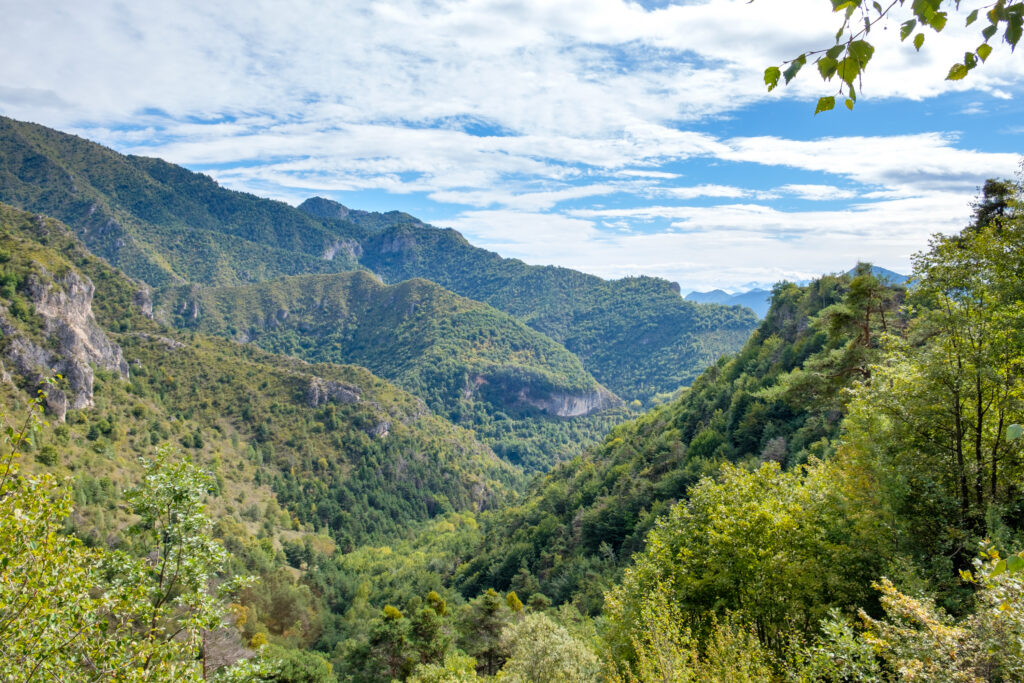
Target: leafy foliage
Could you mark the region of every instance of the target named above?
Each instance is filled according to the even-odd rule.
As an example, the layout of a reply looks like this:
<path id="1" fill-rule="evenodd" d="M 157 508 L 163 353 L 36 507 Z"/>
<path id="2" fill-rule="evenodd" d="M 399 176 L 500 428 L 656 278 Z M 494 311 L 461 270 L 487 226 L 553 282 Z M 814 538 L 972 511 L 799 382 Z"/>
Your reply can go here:
<path id="1" fill-rule="evenodd" d="M 899 39 L 904 42 L 913 35 L 912 43 L 916 51 L 920 51 L 925 42 L 925 29 L 938 33 L 946 27 L 950 11 L 960 12 L 961 3 L 942 0 L 895 1 L 884 5 L 876 0 L 831 0 L 833 12 L 842 15 L 840 26 L 835 35 L 835 45 L 803 53 L 779 66 L 768 67 L 764 73 L 764 81 L 769 91 L 777 87 L 781 78 L 788 85 L 812 56 L 819 73 L 825 82 L 838 81 L 838 96 L 845 96 L 844 105 L 852 110 L 862 83 L 863 75 L 874 54 L 875 47 L 868 39 L 872 30 L 893 20 L 900 21 Z M 963 59 L 949 68 L 946 80 L 960 80 L 989 58 L 993 49 L 991 42 L 997 36 L 1014 50 L 1020 40 L 1024 23 L 1024 3 L 1000 1 L 976 7 L 960 17 L 968 27 L 982 17 L 984 26 L 980 31 L 982 42 L 973 50 L 964 53 Z M 834 109 L 836 96 L 820 97 L 814 114 Z"/>
<path id="2" fill-rule="evenodd" d="M 96 680 L 197 681 L 203 679 L 197 661 L 204 631 L 218 626 L 224 609 L 223 596 L 238 584 L 230 582 L 221 585 L 218 597 L 208 592 L 210 582 L 223 565 L 225 552 L 209 535 L 209 520 L 202 515 L 203 475 L 186 462 L 172 464 L 165 451 L 150 465 L 149 477 L 135 498 L 135 511 L 155 529 L 152 512 L 158 510 L 163 521 L 156 538 L 142 544 L 144 549 L 154 548 L 155 560 L 141 559 L 122 553 L 87 548 L 79 539 L 62 533 L 63 520 L 70 511 L 70 492 L 49 475 L 25 476 L 18 473 L 19 452 L 34 431 L 41 428 L 42 399 L 31 402 L 25 430 L 6 427 L 3 458 L 0 462 L 0 666 L 9 680 Z"/>

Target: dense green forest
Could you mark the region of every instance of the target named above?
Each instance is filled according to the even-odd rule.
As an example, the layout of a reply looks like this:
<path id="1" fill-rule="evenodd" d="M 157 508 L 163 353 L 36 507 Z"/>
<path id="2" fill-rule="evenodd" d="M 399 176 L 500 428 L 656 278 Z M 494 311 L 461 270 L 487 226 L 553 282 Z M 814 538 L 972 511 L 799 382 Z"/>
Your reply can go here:
<path id="1" fill-rule="evenodd" d="M 156 314 L 182 327 L 253 343 L 267 350 L 316 362 L 354 363 L 393 381 L 424 400 L 433 411 L 471 430 L 509 461 L 533 469 L 547 468 L 554 462 L 579 454 L 582 447 L 600 438 L 605 429 L 623 416 L 622 401 L 598 384 L 575 357 L 558 344 L 514 318 L 481 303 L 460 297 L 429 281 L 416 279 L 388 287 L 367 272 L 331 275 L 299 276 L 241 287 L 223 288 L 182 287 L 167 291 L 157 299 Z"/>
<path id="2" fill-rule="evenodd" d="M 1020 182 L 987 182 L 970 226 L 922 246 L 907 286 L 880 279 L 866 263 L 848 273 L 774 287 L 770 311 L 737 353 L 719 359 L 655 409 L 610 428 L 600 443 L 565 448 L 576 456 L 530 478 L 515 463 L 544 470 L 548 462 L 501 450 L 588 439 L 623 412 L 577 424 L 507 400 L 594 390 L 600 377 L 562 336 L 587 328 L 565 300 L 503 314 L 498 287 L 474 302 L 423 279 L 386 285 L 369 273 L 264 269 L 247 285 L 230 253 L 205 252 L 227 269 L 201 287 L 172 260 L 147 225 L 180 233 L 179 217 L 194 210 L 210 231 L 266 246 L 322 261 L 320 238 L 358 240 L 362 269 L 376 272 L 367 246 L 405 231 L 416 239 L 462 239 L 401 214 L 367 214 L 320 202 L 306 207 L 312 231 L 285 209 L 227 192 L 222 214 L 209 207 L 224 191 L 168 164 L 123 157 L 60 134 L 5 121 L 4 188 L 82 220 L 47 187 L 70 183 L 124 225 L 103 236 L 33 212 L 0 205 L 0 598 L 0 669 L 8 680 L 271 681 L 1012 681 L 1024 678 L 1024 452 L 1024 229 Z M 658 337 L 656 280 L 632 279 L 605 284 L 638 294 L 616 298 L 597 281 L 593 303 L 631 330 L 625 309 L 649 302 L 652 340 Z M 577 273 L 524 269 L 516 286 L 552 285 Z M 141 264 L 177 286 L 157 291 L 119 271 Z M 509 390 L 491 395 L 483 382 L 466 396 L 467 379 L 478 375 Z M 112 239 L 136 255 L 121 261 L 99 247 Z M 716 335 L 724 308 L 710 310 L 703 330 Z M 143 175 L 118 190 L 125 167 Z M 129 202 L 138 192 L 137 216 L 109 199 Z M 516 262 L 494 261 L 494 280 Z M 539 420 L 507 427 L 524 414 Z M 81 177 L 76 162 L 97 168 Z"/>

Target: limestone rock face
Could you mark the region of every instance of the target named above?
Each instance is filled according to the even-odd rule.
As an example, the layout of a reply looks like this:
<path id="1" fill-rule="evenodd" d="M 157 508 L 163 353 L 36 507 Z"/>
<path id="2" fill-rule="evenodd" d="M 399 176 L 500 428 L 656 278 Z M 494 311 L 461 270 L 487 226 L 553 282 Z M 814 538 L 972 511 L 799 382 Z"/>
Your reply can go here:
<path id="1" fill-rule="evenodd" d="M 326 260 L 333 260 L 338 253 L 345 253 L 349 258 L 356 259 L 362 256 L 363 252 L 362 246 L 357 242 L 350 240 L 340 240 L 334 242 L 326 247 L 321 257 Z"/>
<path id="2" fill-rule="evenodd" d="M 360 389 L 355 386 L 334 381 L 327 380 L 317 377 L 312 377 L 309 381 L 306 394 L 307 403 L 311 407 L 318 407 L 329 402 L 348 404 L 360 401 Z"/>
<path id="3" fill-rule="evenodd" d="M 387 421 L 382 421 L 369 430 L 367 431 L 371 437 L 380 438 L 385 438 L 390 434 L 391 423 Z"/>
<path id="4" fill-rule="evenodd" d="M 152 320 L 154 317 L 152 295 L 150 288 L 146 284 L 139 283 L 138 287 L 134 293 L 132 298 L 133 302 L 144 316 Z"/>
<path id="5" fill-rule="evenodd" d="M 39 276 L 29 276 L 26 289 L 36 314 L 42 320 L 42 330 L 50 343 L 44 348 L 18 331 L 16 327 L 0 313 L 0 334 L 12 337 L 5 354 L 18 373 L 32 382 L 38 382 L 55 371 L 66 379 L 71 392 L 70 398 L 60 389 L 51 389 L 46 406 L 62 421 L 67 408 L 81 409 L 93 405 L 93 365 L 118 373 L 126 380 L 129 376 L 129 367 L 119 346 L 111 341 L 97 324 L 91 306 L 95 289 L 91 281 L 70 269 L 63 275 L 48 282 Z"/>
<path id="6" fill-rule="evenodd" d="M 544 398 L 532 397 L 526 389 L 520 392 L 519 399 L 526 403 L 550 414 L 562 417 L 576 417 L 588 415 L 622 405 L 622 400 L 600 385 L 596 390 L 580 393 L 553 392 Z"/>
<path id="7" fill-rule="evenodd" d="M 380 249 L 382 254 L 400 253 L 414 249 L 417 243 L 413 236 L 410 234 L 399 233 L 384 239 Z"/>

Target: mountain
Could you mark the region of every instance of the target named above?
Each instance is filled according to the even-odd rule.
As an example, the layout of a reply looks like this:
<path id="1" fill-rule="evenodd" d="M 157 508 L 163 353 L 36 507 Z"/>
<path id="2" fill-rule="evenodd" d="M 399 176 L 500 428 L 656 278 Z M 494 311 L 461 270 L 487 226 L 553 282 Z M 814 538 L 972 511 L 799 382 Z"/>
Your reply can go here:
<path id="1" fill-rule="evenodd" d="M 674 284 L 655 278 L 629 278 L 611 281 L 563 268 L 532 266 L 474 247 L 455 231 L 438 229 L 400 212 L 377 213 L 356 211 L 325 199 L 308 200 L 299 210 L 282 203 L 220 188 L 211 178 L 156 159 L 121 155 L 98 144 L 40 126 L 0 117 L 0 200 L 25 210 L 51 215 L 66 222 L 90 249 L 129 275 L 156 287 L 183 284 L 234 286 L 286 276 L 368 269 L 390 283 L 420 277 L 511 314 L 566 347 L 600 383 L 624 398 L 644 400 L 687 384 L 720 355 L 738 349 L 755 325 L 756 319 L 743 309 L 700 305 L 682 300 Z"/>
<path id="2" fill-rule="evenodd" d="M 764 318 L 770 308 L 771 291 L 757 288 L 748 291 L 735 294 L 730 294 L 720 289 L 713 290 L 708 292 L 691 292 L 685 296 L 686 300 L 702 303 L 711 303 L 729 306 L 744 306 L 754 311 L 758 318 Z"/>
<path id="3" fill-rule="evenodd" d="M 345 234 L 360 243 L 360 264 L 390 282 L 420 277 L 514 315 L 575 353 L 595 378 L 623 398 L 646 400 L 659 393 L 672 392 L 692 381 L 701 370 L 724 353 L 740 348 L 757 321 L 753 315 L 741 308 L 699 305 L 681 298 L 676 284 L 658 278 L 636 277 L 610 281 L 562 267 L 532 266 L 474 246 L 455 230 L 434 228 L 402 212 L 376 213 L 354 211 L 324 198 L 311 198 L 298 208 L 342 232 L 345 227 L 333 222 L 342 217 L 358 228 Z"/>
<path id="4" fill-rule="evenodd" d="M 0 117 L 0 201 L 25 209 L 63 220 L 90 250 L 129 275 L 155 286 L 184 282 L 235 284 L 291 274 L 346 271 L 357 267 L 352 244 L 286 204 L 220 188 L 212 179 L 158 159 L 122 155 L 95 143 L 41 126 Z"/>
<path id="5" fill-rule="evenodd" d="M 908 276 L 877 266 L 872 265 L 871 270 L 872 274 L 879 279 L 887 281 L 895 285 L 906 285 L 910 278 Z M 853 276 L 855 268 L 847 272 Z"/>
<path id="6" fill-rule="evenodd" d="M 770 307 L 772 295 L 770 290 L 757 287 L 747 291 L 731 294 L 720 289 L 703 292 L 693 291 L 686 295 L 685 299 L 699 303 L 710 303 L 731 306 L 744 306 L 752 310 L 758 317 L 764 319 Z M 904 285 L 908 282 L 909 277 L 881 267 L 872 265 L 871 270 L 872 275 L 893 285 Z M 846 274 L 853 277 L 857 274 L 857 267 L 849 269 Z M 794 283 L 800 286 L 806 286 L 812 281 L 802 280 Z"/>
<path id="7" fill-rule="evenodd" d="M 571 352 L 518 320 L 487 305 L 461 297 L 427 280 L 415 279 L 388 286 L 366 271 L 343 274 L 296 276 L 246 286 L 201 288 L 192 286 L 167 289 L 156 297 L 155 314 L 177 326 L 253 343 L 268 350 L 317 362 L 356 363 L 422 397 L 434 411 L 470 428 L 512 461 L 533 466 L 548 465 L 559 453 L 558 442 L 575 430 L 591 427 L 594 439 L 605 420 L 582 419 L 623 405 L 621 400 L 594 380 Z M 530 441 L 530 434 L 551 433 L 546 459 L 539 448 L 520 443 L 515 448 L 510 441 Z M 561 418 L 579 418 L 573 426 Z"/>
<path id="8" fill-rule="evenodd" d="M 35 467 L 72 475 L 83 492 L 76 514 L 85 534 L 118 536 L 118 513 L 102 510 L 101 502 L 116 500 L 116 492 L 139 475 L 136 459 L 164 441 L 177 445 L 216 474 L 222 489 L 217 513 L 257 533 L 260 519 L 287 529 L 326 530 L 341 547 L 402 533 L 411 523 L 455 510 L 475 510 L 497 504 L 519 484 L 522 476 L 466 431 L 433 414 L 421 400 L 357 366 L 309 363 L 218 338 L 166 328 L 152 319 L 147 291 L 93 255 L 58 221 L 0 206 L 0 402 L 15 410 L 55 368 L 63 375 L 57 387 L 50 387 L 46 405 L 53 427 L 37 440 Z"/>
<path id="9" fill-rule="evenodd" d="M 753 466 L 768 460 L 791 466 L 827 455 L 829 439 L 836 437 L 844 410 L 843 389 L 864 378 L 877 351 L 876 343 L 864 344 L 863 324 L 894 331 L 901 325 L 902 289 L 857 271 L 857 277 L 826 275 L 803 288 L 788 282 L 776 288 L 769 313 L 739 353 L 723 359 L 703 373 L 681 397 L 611 431 L 602 445 L 536 479 L 522 500 L 484 517 L 485 538 L 475 556 L 459 568 L 456 580 L 468 596 L 490 586 L 519 591 L 540 591 L 557 602 L 571 601 L 596 613 L 601 609 L 604 591 L 633 554 L 642 549 L 648 532 L 665 512 L 704 476 L 717 472 L 724 461 Z"/>

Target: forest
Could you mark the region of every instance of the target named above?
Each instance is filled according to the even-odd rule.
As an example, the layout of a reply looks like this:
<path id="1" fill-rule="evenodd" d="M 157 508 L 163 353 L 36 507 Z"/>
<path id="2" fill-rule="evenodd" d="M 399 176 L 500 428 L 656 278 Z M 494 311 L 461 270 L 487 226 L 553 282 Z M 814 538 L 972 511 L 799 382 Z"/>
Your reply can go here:
<path id="1" fill-rule="evenodd" d="M 401 215 L 343 212 L 321 201 L 302 210 L 221 189 L 163 161 L 129 157 L 3 118 L 5 150 L 0 194 L 0 410 L 4 423 L 0 470 L 0 672 L 9 681 L 710 681 L 1012 681 L 1024 679 L 1024 219 L 1021 180 L 991 180 L 981 189 L 970 225 L 921 246 L 906 286 L 878 278 L 867 264 L 802 285 L 779 282 L 766 318 L 755 324 L 749 311 L 683 302 L 665 281 L 639 278 L 611 281 L 477 254 L 461 264 L 429 256 L 431 243 L 463 239 Z M 554 415 L 525 399 L 602 390 L 609 400 L 591 415 Z M 378 240 L 402 233 L 415 243 L 399 261 L 386 261 Z M 581 310 L 546 291 L 575 280 Z M 321 252 L 344 239 L 360 245 L 335 262 Z M 63 181 L 86 168 L 91 175 L 72 193 Z M 97 233 L 97 212 L 116 225 Z M 177 230 L 198 241 L 165 240 Z M 644 329 L 650 345 L 630 343 Z"/>

